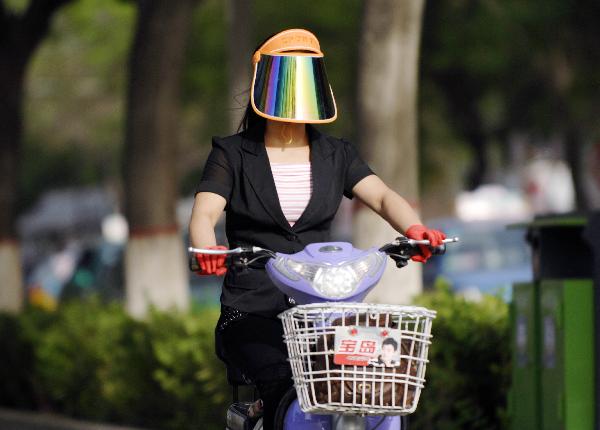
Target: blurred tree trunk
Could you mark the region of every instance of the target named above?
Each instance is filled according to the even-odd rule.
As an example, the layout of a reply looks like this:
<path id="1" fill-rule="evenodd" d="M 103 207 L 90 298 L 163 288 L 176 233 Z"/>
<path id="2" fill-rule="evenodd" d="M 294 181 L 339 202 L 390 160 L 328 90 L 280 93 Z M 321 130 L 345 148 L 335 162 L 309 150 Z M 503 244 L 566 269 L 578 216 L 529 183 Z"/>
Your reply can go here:
<path id="1" fill-rule="evenodd" d="M 125 172 L 126 214 L 130 228 L 130 236 L 127 246 L 125 260 L 126 299 L 128 312 L 137 317 L 144 317 L 150 305 L 161 309 L 172 308 L 186 309 L 189 301 L 189 289 L 184 248 L 176 221 L 175 208 L 178 194 L 175 158 L 178 139 L 177 131 L 180 100 L 180 88 L 186 41 L 188 35 L 196 0 L 182 0 L 174 2 L 167 0 L 139 0 L 137 26 L 130 59 L 128 102 L 126 124 Z"/>
<path id="2" fill-rule="evenodd" d="M 482 97 L 482 92 L 478 83 L 474 80 L 463 70 L 450 69 L 442 72 L 438 72 L 434 74 L 446 96 L 449 108 L 450 117 L 471 148 L 473 157 L 466 180 L 466 186 L 468 190 L 473 190 L 485 183 L 489 175 L 488 148 L 488 142 L 480 109 L 477 104 Z"/>
<path id="3" fill-rule="evenodd" d="M 549 64 L 547 75 L 548 85 L 552 92 L 552 99 L 556 118 L 555 123 L 561 131 L 565 149 L 564 157 L 569 167 L 573 183 L 575 198 L 575 210 L 582 212 L 589 210 L 591 205 L 591 199 L 584 184 L 586 175 L 583 160 L 583 150 L 585 143 L 585 136 L 586 128 L 584 124 L 578 122 L 573 101 L 573 88 L 575 84 L 576 67 L 573 60 L 569 54 L 569 47 L 564 47 L 559 45 L 559 49 L 554 50 L 548 58 Z"/>
<path id="4" fill-rule="evenodd" d="M 372 0 L 364 3 L 363 20 L 359 56 L 357 104 L 359 141 L 372 168 L 386 183 L 416 207 L 418 206 L 417 111 L 418 65 L 420 38 L 424 0 Z M 421 290 L 421 270 L 417 264 L 412 263 L 399 273 L 391 263 L 380 284 L 367 300 L 390 303 L 404 303 Z M 354 226 L 354 238 L 359 247 L 368 247 L 384 243 L 394 238 L 397 234 L 390 226 L 367 208 L 362 207 L 357 210 Z"/>
<path id="5" fill-rule="evenodd" d="M 251 83 L 251 57 L 254 46 L 252 42 L 253 38 L 253 0 L 228 0 L 227 6 L 228 42 L 228 86 L 229 96 L 228 100 L 230 129 L 232 133 L 236 132 L 243 116 L 249 99 L 249 90 Z"/>
<path id="6" fill-rule="evenodd" d="M 22 308 L 24 295 L 22 281 L 20 257 L 15 225 L 18 194 L 18 178 L 20 162 L 23 125 L 22 105 L 24 92 L 23 88 L 27 66 L 36 49 L 48 32 L 51 19 L 56 11 L 71 0 L 32 0 L 21 15 L 15 15 L 5 8 L 4 2 L 0 0 L 0 93 L 2 100 L 0 104 L 0 310 L 16 312 Z"/>

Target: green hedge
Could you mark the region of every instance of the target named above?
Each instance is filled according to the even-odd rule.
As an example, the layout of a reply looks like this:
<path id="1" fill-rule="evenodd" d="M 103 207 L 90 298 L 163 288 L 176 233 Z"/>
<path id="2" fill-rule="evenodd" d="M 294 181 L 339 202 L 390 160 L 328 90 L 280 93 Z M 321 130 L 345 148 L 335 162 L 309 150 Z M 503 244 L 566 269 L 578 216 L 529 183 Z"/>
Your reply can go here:
<path id="1" fill-rule="evenodd" d="M 86 301 L 68 303 L 51 313 L 31 309 L 18 316 L 0 315 L 0 406 L 51 410 L 82 418 L 164 429 L 223 428 L 225 412 L 230 397 L 223 366 L 213 353 L 213 330 L 219 311 L 209 309 L 183 314 L 152 313 L 144 323 L 127 316 L 120 305 Z M 480 303 L 470 303 L 451 294 L 447 288 L 440 288 L 420 297 L 418 303 L 439 312 L 433 326 L 434 339 L 431 348 L 426 387 L 422 394 L 418 410 L 411 418 L 412 430 L 504 429 L 505 400 L 509 374 L 508 325 L 507 305 L 498 299 L 488 298 Z"/>
<path id="2" fill-rule="evenodd" d="M 223 366 L 213 353 L 213 331 L 219 311 L 207 310 L 190 314 L 170 314 L 154 312 L 146 322 L 136 321 L 127 316 L 120 305 L 105 305 L 93 302 L 74 302 L 63 305 L 54 313 L 47 313 L 37 310 L 28 310 L 17 318 L 6 316 L 0 317 L 0 374 L 2 381 L 0 388 L 0 403 L 8 407 L 48 409 L 82 418 L 167 429 L 206 428 L 222 428 L 229 394 Z"/>
<path id="3" fill-rule="evenodd" d="M 510 378 L 510 334 L 508 305 L 499 298 L 487 296 L 480 302 L 470 302 L 451 293 L 447 286 L 439 285 L 435 291 L 419 297 L 416 303 L 437 311 L 437 317 L 433 322 L 432 331 L 433 337 L 429 355 L 430 362 L 427 368 L 426 386 L 422 393 L 418 409 L 411 418 L 411 430 L 497 430 L 507 428 L 506 401 Z"/>

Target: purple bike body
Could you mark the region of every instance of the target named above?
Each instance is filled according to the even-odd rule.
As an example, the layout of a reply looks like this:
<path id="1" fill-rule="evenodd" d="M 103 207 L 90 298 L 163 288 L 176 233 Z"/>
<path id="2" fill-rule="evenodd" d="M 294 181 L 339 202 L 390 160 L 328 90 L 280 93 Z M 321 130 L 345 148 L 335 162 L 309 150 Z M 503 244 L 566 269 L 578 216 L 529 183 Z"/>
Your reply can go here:
<path id="1" fill-rule="evenodd" d="M 384 272 L 388 255 L 376 248 L 365 250 L 356 249 L 349 243 L 343 242 L 311 243 L 302 251 L 291 255 L 276 253 L 277 257 L 269 260 L 266 266 L 267 274 L 279 289 L 298 304 L 323 303 L 336 301 L 341 302 L 361 302 L 372 289 L 376 286 Z M 330 278 L 342 274 L 345 267 L 354 267 L 362 262 L 367 266 L 364 275 L 359 279 L 348 279 L 345 286 L 348 293 L 340 292 L 334 297 L 317 290 L 314 285 L 315 275 L 310 280 L 313 271 L 307 270 L 309 276 L 301 276 L 302 270 L 296 266 L 296 271 L 290 270 L 285 270 L 285 263 L 290 261 L 306 264 L 308 268 L 320 268 L 334 272 Z M 296 398 L 285 413 L 284 430 L 332 430 L 336 428 L 345 427 L 338 422 L 340 416 L 304 413 L 301 408 Z M 365 430 L 396 430 L 401 429 L 401 417 L 397 416 L 382 417 L 378 416 L 362 417 L 363 423 L 355 423 Z M 295 272 L 299 276 L 292 276 Z M 322 281 L 327 283 L 327 278 Z"/>
<path id="2" fill-rule="evenodd" d="M 386 264 L 386 254 L 375 248 L 360 250 L 353 247 L 350 243 L 342 242 L 330 242 L 326 243 L 314 243 L 307 246 L 303 251 L 291 255 L 276 253 L 277 257 L 268 261 L 266 268 L 270 278 L 281 291 L 289 297 L 293 298 L 296 304 L 303 304 L 340 301 L 347 302 L 362 302 L 365 297 L 378 283 L 384 271 Z M 338 297 L 329 296 L 317 290 L 312 282 L 316 280 L 305 277 L 300 273 L 294 279 L 282 270 L 285 262 L 307 263 L 307 267 L 318 268 L 329 268 L 329 271 L 338 271 L 330 279 L 341 273 L 345 268 L 361 262 L 365 265 L 372 264 L 370 268 L 346 295 L 342 291 Z M 328 278 L 322 281 L 327 282 Z"/>
<path id="3" fill-rule="evenodd" d="M 292 404 L 289 406 L 285 416 L 284 425 L 284 430 L 328 430 L 348 428 L 359 428 L 367 430 L 396 430 L 403 429 L 401 423 L 402 418 L 398 416 L 377 416 L 355 417 L 359 419 L 353 419 L 350 425 L 338 421 L 341 417 L 337 415 L 325 415 L 305 413 L 301 410 L 298 400 L 294 400 Z"/>

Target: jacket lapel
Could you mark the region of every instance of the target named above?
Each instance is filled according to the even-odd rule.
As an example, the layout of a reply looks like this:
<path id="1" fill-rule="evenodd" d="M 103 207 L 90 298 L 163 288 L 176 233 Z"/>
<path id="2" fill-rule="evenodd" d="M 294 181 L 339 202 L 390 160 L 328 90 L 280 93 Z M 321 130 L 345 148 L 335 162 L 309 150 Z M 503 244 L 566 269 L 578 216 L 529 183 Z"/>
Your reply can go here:
<path id="1" fill-rule="evenodd" d="M 242 144 L 244 165 L 243 163 L 243 171 L 251 185 L 258 199 L 275 222 L 288 232 L 292 230 L 282 211 L 279 201 L 267 153 L 264 144 L 264 130 L 261 126 L 244 135 Z"/>
<path id="2" fill-rule="evenodd" d="M 311 169 L 313 186 L 311 197 L 306 208 L 298 220 L 293 226 L 293 230 L 298 231 L 310 224 L 311 219 L 319 212 L 319 210 L 329 196 L 329 191 L 332 180 L 333 168 L 330 157 L 334 150 L 333 145 L 318 131 L 312 125 L 307 125 L 311 147 L 310 152 Z"/>

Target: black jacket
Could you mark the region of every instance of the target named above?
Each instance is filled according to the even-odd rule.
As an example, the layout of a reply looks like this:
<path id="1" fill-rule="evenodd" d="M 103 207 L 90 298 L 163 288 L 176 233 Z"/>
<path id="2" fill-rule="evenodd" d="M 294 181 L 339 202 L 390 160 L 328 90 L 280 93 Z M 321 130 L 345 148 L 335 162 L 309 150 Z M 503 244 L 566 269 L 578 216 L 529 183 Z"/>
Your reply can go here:
<path id="1" fill-rule="evenodd" d="M 231 248 L 243 245 L 253 245 L 284 253 L 300 252 L 309 243 L 330 241 L 330 226 L 344 195 L 352 199 L 352 189 L 360 180 L 373 173 L 360 157 L 355 147 L 350 142 L 321 134 L 312 126 L 308 125 L 313 187 L 311 198 L 304 212 L 292 228 L 289 224 L 281 209 L 264 142 L 264 127 L 256 127 L 245 132 L 223 138 L 213 138 L 213 147 L 206 164 L 197 192 L 212 192 L 226 198 L 226 234 Z M 284 295 L 273 284 L 263 268 L 251 268 L 241 271 L 229 269 L 225 277 L 221 299 L 222 304 L 247 312 L 272 317 L 291 306 Z"/>

